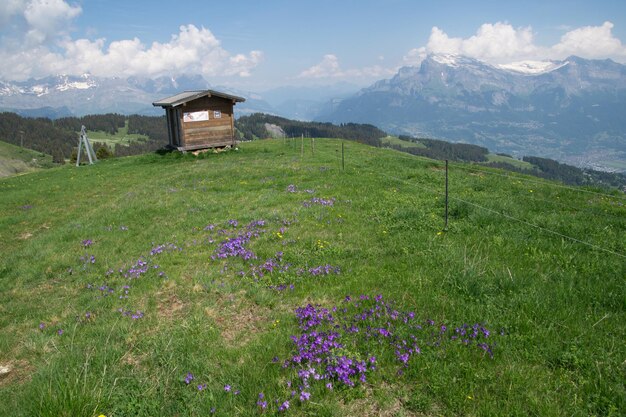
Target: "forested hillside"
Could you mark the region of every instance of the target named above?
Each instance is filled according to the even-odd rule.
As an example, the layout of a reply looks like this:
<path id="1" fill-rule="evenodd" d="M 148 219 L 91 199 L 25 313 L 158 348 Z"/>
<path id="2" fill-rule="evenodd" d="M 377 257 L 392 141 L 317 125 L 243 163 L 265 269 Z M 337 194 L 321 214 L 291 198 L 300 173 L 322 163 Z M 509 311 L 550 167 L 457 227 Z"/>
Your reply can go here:
<path id="1" fill-rule="evenodd" d="M 46 118 L 25 118 L 13 113 L 0 113 L 0 140 L 51 155 L 55 163 L 63 163 L 75 155 L 78 139 L 78 133 L 84 124 L 88 130 L 114 135 L 127 124 L 129 134 L 145 135 L 149 140 L 118 144 L 113 150 L 107 144 L 92 140 L 96 152 L 103 147 L 103 155 L 119 157 L 153 152 L 166 146 L 168 142 L 166 120 L 164 116 L 150 116 L 110 114 L 60 118 L 54 121 Z M 504 161 L 488 161 L 488 148 L 475 145 L 401 135 L 399 139 L 405 142 L 420 145 L 408 147 L 393 143 L 384 146 L 415 155 L 435 159 L 462 162 L 472 162 L 549 179 L 558 180 L 570 185 L 596 185 L 622 188 L 626 187 L 626 175 L 579 168 L 545 158 L 527 156 L 522 159 L 532 165 L 532 169 L 524 168 Z M 277 132 L 287 137 L 339 138 L 379 147 L 383 146 L 382 139 L 388 134 L 372 125 L 351 123 L 338 124 L 298 121 L 260 113 L 256 113 L 236 119 L 235 126 L 240 140 L 252 140 L 275 136 Z"/>
<path id="2" fill-rule="evenodd" d="M 70 156 L 73 146 L 75 146 L 77 141 L 77 136 L 60 127 L 55 126 L 51 120 L 46 118 L 24 118 L 13 113 L 0 113 L 0 140 L 15 145 L 52 155 L 54 162 L 59 163 Z"/>
<path id="3" fill-rule="evenodd" d="M 443 160 L 447 159 L 456 161 L 475 162 L 483 162 L 487 161 L 488 149 L 480 146 L 461 143 L 454 143 L 433 139 L 417 138 L 413 138 L 409 136 L 399 135 L 401 140 L 422 144 L 424 148 L 412 147 L 408 148 L 397 145 L 389 145 L 394 149 L 429 158 Z"/>
<path id="4" fill-rule="evenodd" d="M 336 125 L 331 123 L 309 122 L 292 120 L 276 116 L 258 113 L 252 115 L 240 117 L 235 124 L 243 139 L 250 140 L 272 136 L 265 126 L 266 124 L 279 126 L 283 131 L 287 137 L 299 137 L 303 135 L 306 137 L 311 137 L 340 138 L 355 141 L 377 147 L 381 147 L 381 138 L 385 137 L 387 134 L 383 131 L 370 124 L 364 124 L 348 123 Z"/>
<path id="5" fill-rule="evenodd" d="M 92 115 L 81 117 L 69 117 L 53 120 L 46 118 L 30 118 L 22 117 L 14 113 L 0 113 L 0 140 L 19 146 L 52 155 L 54 163 L 62 163 L 71 156 L 78 143 L 78 134 L 83 124 L 89 131 L 100 131 L 113 135 L 128 122 L 128 133 L 135 133 L 147 135 L 150 140 L 143 142 L 135 142 L 115 147 L 114 156 L 124 156 L 140 154 L 151 152 L 163 147 L 167 144 L 167 133 L 165 117 L 127 116 L 116 114 Z M 96 141 L 92 141 L 96 151 L 103 146 Z"/>

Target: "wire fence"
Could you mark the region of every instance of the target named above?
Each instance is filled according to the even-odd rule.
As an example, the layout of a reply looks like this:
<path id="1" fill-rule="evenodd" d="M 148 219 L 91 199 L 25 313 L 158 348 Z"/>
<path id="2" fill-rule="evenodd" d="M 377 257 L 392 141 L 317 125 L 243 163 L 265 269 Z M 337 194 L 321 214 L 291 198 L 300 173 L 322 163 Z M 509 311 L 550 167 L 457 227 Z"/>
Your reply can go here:
<path id="1" fill-rule="evenodd" d="M 485 211 L 536 229 L 546 233 L 554 235 L 600 251 L 626 259 L 626 254 L 620 253 L 606 248 L 551 229 L 528 221 L 494 209 L 455 196 L 448 196 L 452 200 L 462 202 Z M 386 177 L 403 183 L 408 186 L 421 189 L 437 195 L 445 197 L 445 193 L 441 190 L 436 189 L 400 178 L 391 176 L 383 173 L 371 173 L 377 175 Z"/>
<path id="2" fill-rule="evenodd" d="M 549 235 L 556 236 L 601 252 L 626 259 L 626 254 L 553 229 L 513 215 L 502 210 L 486 206 L 455 195 L 450 195 L 448 199 L 469 205 L 485 212 L 525 226 Z M 546 181 L 532 179 L 519 175 L 512 175 L 496 172 L 492 170 L 463 165 L 458 163 L 449 163 L 450 170 L 460 170 L 506 178 L 513 181 L 518 181 L 555 189 L 598 196 L 614 202 L 620 206 L 624 205 L 621 201 L 626 200 L 626 196 L 603 193 L 576 187 L 568 186 Z M 440 197 L 445 198 L 444 185 L 444 178 L 441 179 L 441 189 L 430 186 L 416 180 L 398 177 L 376 170 L 371 169 L 375 162 L 380 163 L 380 156 L 376 155 L 371 158 L 361 159 L 361 163 L 355 165 L 352 161 L 349 162 L 350 166 L 362 170 L 366 170 L 369 175 L 386 178 Z M 543 199 L 534 194 L 529 196 L 521 195 L 510 195 L 509 201 L 518 198 L 531 199 L 545 205 L 549 204 L 578 212 L 582 212 L 595 217 L 610 217 L 616 220 L 625 220 L 623 216 L 598 211 L 587 207 L 575 206 L 551 199 Z M 440 168 L 443 174 L 445 167 L 445 162 L 414 155 L 404 154 L 395 154 L 393 159 L 400 159 L 413 162 L 419 161 Z M 337 148 L 336 152 L 335 161 L 341 170 L 345 169 L 343 157 L 344 149 L 341 145 L 341 157 Z M 302 155 L 302 141 L 298 150 Z"/>
<path id="3" fill-rule="evenodd" d="M 535 184 L 582 193 L 626 201 L 626 195 L 610 194 L 586 189 L 579 187 L 575 187 L 539 179 L 529 178 L 523 174 L 517 175 L 505 173 L 497 172 L 493 168 L 476 166 L 471 164 L 462 164 L 454 162 L 450 162 L 448 166 L 471 172 L 478 172 L 489 175 L 503 177 L 528 183 Z M 416 160 L 421 160 L 433 164 L 445 165 L 445 161 L 436 160 L 417 155 L 405 154 L 403 155 L 399 152 L 398 158 L 415 161 Z"/>

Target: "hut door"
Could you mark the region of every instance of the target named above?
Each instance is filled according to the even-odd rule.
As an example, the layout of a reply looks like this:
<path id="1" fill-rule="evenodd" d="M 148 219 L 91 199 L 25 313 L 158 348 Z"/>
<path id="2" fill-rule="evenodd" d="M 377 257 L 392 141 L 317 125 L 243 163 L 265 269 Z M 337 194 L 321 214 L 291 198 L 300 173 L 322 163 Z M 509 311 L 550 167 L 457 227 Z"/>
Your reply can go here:
<path id="1" fill-rule="evenodd" d="M 182 111 L 180 108 L 176 108 L 176 118 L 175 116 L 176 124 L 176 135 L 178 139 L 177 144 L 179 146 L 184 146 L 184 134 L 181 121 L 182 121 Z"/>

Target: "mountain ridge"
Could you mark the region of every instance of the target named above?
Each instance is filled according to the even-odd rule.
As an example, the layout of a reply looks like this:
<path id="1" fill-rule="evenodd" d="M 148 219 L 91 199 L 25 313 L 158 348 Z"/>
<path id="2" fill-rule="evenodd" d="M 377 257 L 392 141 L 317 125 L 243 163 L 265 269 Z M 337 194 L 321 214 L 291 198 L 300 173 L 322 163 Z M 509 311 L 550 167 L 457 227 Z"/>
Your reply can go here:
<path id="1" fill-rule="evenodd" d="M 247 100 L 235 109 L 243 115 L 259 111 L 273 111 L 272 107 L 253 92 L 243 92 L 224 87 L 213 86 L 200 75 L 184 75 L 176 77 L 164 77 L 153 78 L 132 76 L 127 78 L 117 77 L 97 77 L 90 74 L 83 74 L 79 76 L 69 75 L 59 75 L 16 82 L 0 81 L 0 109 L 17 113 L 24 116 L 47 117 L 83 116 L 90 114 L 119 113 L 123 114 L 162 115 L 162 109 L 153 107 L 151 103 L 161 98 L 186 90 L 216 89 L 245 96 Z"/>
<path id="2" fill-rule="evenodd" d="M 553 61 L 541 73 L 529 74 L 488 64 L 472 58 L 447 55 L 430 55 L 417 67 L 401 67 L 393 78 L 379 81 L 337 104 L 333 110 L 319 116 L 316 120 L 337 123 L 371 123 L 389 132 L 424 137 L 431 137 L 485 146 L 496 151 L 519 155 L 538 152 L 548 157 L 585 167 L 606 169 L 612 164 L 626 171 L 626 124 L 619 110 L 626 108 L 626 66 L 610 60 L 588 60 L 573 56 L 561 61 Z"/>

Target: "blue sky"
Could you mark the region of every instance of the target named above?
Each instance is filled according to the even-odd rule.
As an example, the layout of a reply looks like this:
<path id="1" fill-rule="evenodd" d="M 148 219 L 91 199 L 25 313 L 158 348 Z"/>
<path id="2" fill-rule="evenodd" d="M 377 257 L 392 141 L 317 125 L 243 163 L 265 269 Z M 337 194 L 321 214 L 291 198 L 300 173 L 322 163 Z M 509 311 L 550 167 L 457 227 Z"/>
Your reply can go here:
<path id="1" fill-rule="evenodd" d="M 0 79 L 18 80 L 62 73 L 90 73 L 103 76 L 153 76 L 201 73 L 210 83 L 257 91 L 283 85 L 321 85 L 344 82 L 366 85 L 376 80 L 391 77 L 402 65 L 418 65 L 426 53 L 461 53 L 496 64 L 525 60 L 562 59 L 571 54 L 600 59 L 609 58 L 626 64 L 626 0 L 589 1 L 410 1 L 406 0 L 348 1 L 215 1 L 73 0 L 2 0 L 0 7 Z"/>

